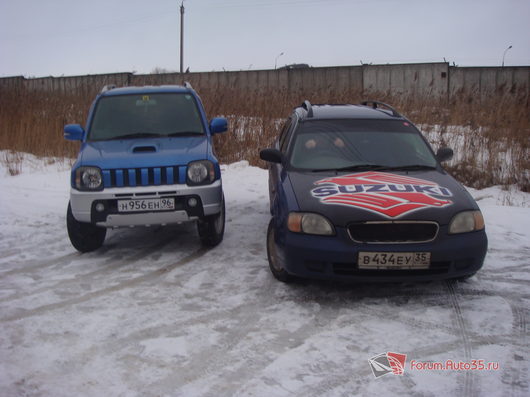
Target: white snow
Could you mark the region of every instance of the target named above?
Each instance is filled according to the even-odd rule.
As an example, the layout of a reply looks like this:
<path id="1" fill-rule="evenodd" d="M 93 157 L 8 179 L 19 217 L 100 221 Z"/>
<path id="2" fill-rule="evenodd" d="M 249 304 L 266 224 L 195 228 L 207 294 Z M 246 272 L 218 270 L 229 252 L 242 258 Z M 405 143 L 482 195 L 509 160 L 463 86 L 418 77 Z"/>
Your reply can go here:
<path id="1" fill-rule="evenodd" d="M 70 245 L 64 225 L 69 191 L 69 162 L 23 155 L 19 176 L 10 176 L 6 164 L 0 166 L 0 391 L 1 396 L 252 396 L 452 395 L 525 396 L 529 394 L 528 310 L 530 295 L 530 194 L 493 187 L 482 190 L 468 189 L 478 201 L 486 220 L 490 248 L 483 268 L 471 281 L 455 283 L 437 282 L 416 284 L 348 285 L 308 281 L 287 285 L 277 282 L 268 271 L 264 236 L 269 218 L 267 172 L 240 162 L 222 167 L 227 209 L 226 235 L 221 245 L 209 251 L 201 248 L 194 225 L 110 230 L 103 248 L 93 253 L 80 255 Z M 482 360 L 500 363 L 499 371 L 420 371 L 409 369 L 411 360 L 427 362 Z M 404 376 L 390 374 L 375 380 L 367 361 L 373 356 L 389 351 L 408 354 Z"/>

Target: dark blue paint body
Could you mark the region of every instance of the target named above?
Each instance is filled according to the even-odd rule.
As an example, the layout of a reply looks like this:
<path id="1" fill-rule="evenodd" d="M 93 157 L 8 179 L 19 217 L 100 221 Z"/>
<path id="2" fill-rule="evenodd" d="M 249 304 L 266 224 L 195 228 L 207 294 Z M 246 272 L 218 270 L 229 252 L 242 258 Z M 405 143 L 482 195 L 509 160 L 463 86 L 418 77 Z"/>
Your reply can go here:
<path id="1" fill-rule="evenodd" d="M 478 210 L 477 204 L 465 189 L 438 164 L 435 170 L 421 171 L 393 172 L 398 176 L 418 178 L 435 183 L 436 187 L 413 185 L 385 185 L 381 184 L 340 186 L 329 184 L 314 184 L 324 178 L 346 175 L 354 172 L 303 172 L 289 166 L 289 144 L 283 147 L 282 162 L 271 161 L 269 165 L 269 181 L 270 207 L 276 244 L 283 261 L 283 267 L 288 274 L 304 278 L 350 281 L 381 282 L 416 281 L 457 278 L 472 275 L 482 267 L 487 249 L 487 237 L 484 229 L 466 233 L 448 234 L 450 220 L 459 212 Z M 431 194 L 442 200 L 451 199 L 451 205 L 438 208 L 423 208 L 391 220 L 436 222 L 439 228 L 436 238 L 431 242 L 401 243 L 363 243 L 354 241 L 348 233 L 347 225 L 356 222 L 389 221 L 388 217 L 359 207 L 323 204 L 320 199 L 335 193 L 367 192 L 378 193 L 385 190 L 392 192 L 407 192 Z M 429 252 L 431 256 L 429 269 L 358 269 L 358 253 L 362 252 Z M 332 237 L 290 232 L 287 226 L 288 215 L 292 212 L 309 212 L 321 214 L 331 221 L 336 233 Z M 361 107 L 357 116 L 364 119 L 392 117 L 385 113 Z M 330 108 L 328 116 L 332 119 L 339 113 L 340 117 L 352 117 L 352 108 Z M 291 141 L 296 132 L 296 125 L 307 113 L 297 108 L 291 128 Z M 316 108 L 315 113 L 325 117 L 323 108 Z M 275 146 L 278 151 L 282 149 L 278 139 Z"/>

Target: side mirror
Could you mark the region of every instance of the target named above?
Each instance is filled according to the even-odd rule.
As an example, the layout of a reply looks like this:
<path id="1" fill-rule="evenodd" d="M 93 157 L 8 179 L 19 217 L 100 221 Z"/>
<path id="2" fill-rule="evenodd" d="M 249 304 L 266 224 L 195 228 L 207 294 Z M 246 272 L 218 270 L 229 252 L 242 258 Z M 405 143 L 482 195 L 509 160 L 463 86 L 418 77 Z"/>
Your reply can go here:
<path id="1" fill-rule="evenodd" d="M 82 141 L 84 138 L 85 132 L 83 128 L 78 124 L 69 124 L 64 126 L 64 138 L 68 140 L 77 141 Z"/>
<path id="2" fill-rule="evenodd" d="M 210 130 L 211 134 L 215 134 L 220 133 L 227 131 L 228 127 L 228 124 L 226 118 L 218 117 L 214 118 L 210 121 Z"/>
<path id="3" fill-rule="evenodd" d="M 264 149 L 260 151 L 260 158 L 265 161 L 275 163 L 282 163 L 283 159 L 283 155 L 280 151 L 276 149 L 268 148 L 269 149 Z"/>
<path id="4" fill-rule="evenodd" d="M 442 162 L 450 160 L 453 156 L 453 150 L 449 148 L 446 147 L 438 149 L 436 156 L 436 157 L 439 162 Z"/>

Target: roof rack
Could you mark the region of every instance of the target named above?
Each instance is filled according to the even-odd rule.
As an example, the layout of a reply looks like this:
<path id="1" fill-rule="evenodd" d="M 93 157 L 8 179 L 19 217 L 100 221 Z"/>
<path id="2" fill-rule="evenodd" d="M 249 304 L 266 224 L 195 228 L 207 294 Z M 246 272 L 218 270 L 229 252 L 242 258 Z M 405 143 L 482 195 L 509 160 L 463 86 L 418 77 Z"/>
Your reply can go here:
<path id="1" fill-rule="evenodd" d="M 389 105 L 385 103 L 378 101 L 364 101 L 360 103 L 362 104 L 360 105 L 366 106 L 370 106 L 370 104 L 373 109 L 377 109 L 382 106 L 386 108 L 391 111 L 393 116 L 396 117 L 402 117 L 400 113 L 395 109 Z"/>
<path id="2" fill-rule="evenodd" d="M 307 111 L 307 116 L 308 118 L 312 118 L 313 116 L 313 111 L 311 103 L 310 104 L 309 100 L 305 100 L 301 106 Z"/>
<path id="3" fill-rule="evenodd" d="M 191 84 L 187 81 L 184 82 L 184 87 L 190 89 L 194 90 L 193 89 L 193 88 Z"/>
<path id="4" fill-rule="evenodd" d="M 116 85 L 114 84 L 107 84 L 109 85 L 105 85 L 102 89 L 100 93 L 103 93 L 112 89 L 116 88 Z"/>

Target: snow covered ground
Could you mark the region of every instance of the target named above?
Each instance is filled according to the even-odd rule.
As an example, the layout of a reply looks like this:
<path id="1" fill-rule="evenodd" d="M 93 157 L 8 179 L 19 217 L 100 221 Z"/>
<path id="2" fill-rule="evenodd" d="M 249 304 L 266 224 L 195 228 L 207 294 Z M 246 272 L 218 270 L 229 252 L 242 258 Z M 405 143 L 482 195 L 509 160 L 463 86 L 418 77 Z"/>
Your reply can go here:
<path id="1" fill-rule="evenodd" d="M 300 282 L 289 286 L 275 281 L 267 268 L 265 236 L 268 214 L 267 172 L 240 162 L 222 168 L 227 206 L 227 222 L 224 243 L 212 250 L 201 249 L 194 225 L 125 229 L 110 232 L 103 248 L 93 253 L 81 255 L 70 246 L 65 227 L 65 215 L 68 198 L 69 164 L 39 160 L 27 155 L 17 176 L 9 176 L 5 165 L 0 170 L 0 396 L 256 396 L 449 395 L 528 396 L 529 392 L 528 310 L 530 299 L 530 194 L 491 188 L 472 192 L 485 214 L 490 247 L 483 270 L 468 282 L 376 285 L 341 285 L 317 282 Z M 403 376 L 391 374 L 375 379 L 367 360 L 386 351 L 408 355 Z M 474 360 L 499 363 L 498 371 L 419 370 L 411 368 L 410 362 L 444 362 L 448 359 L 470 363 Z"/>

